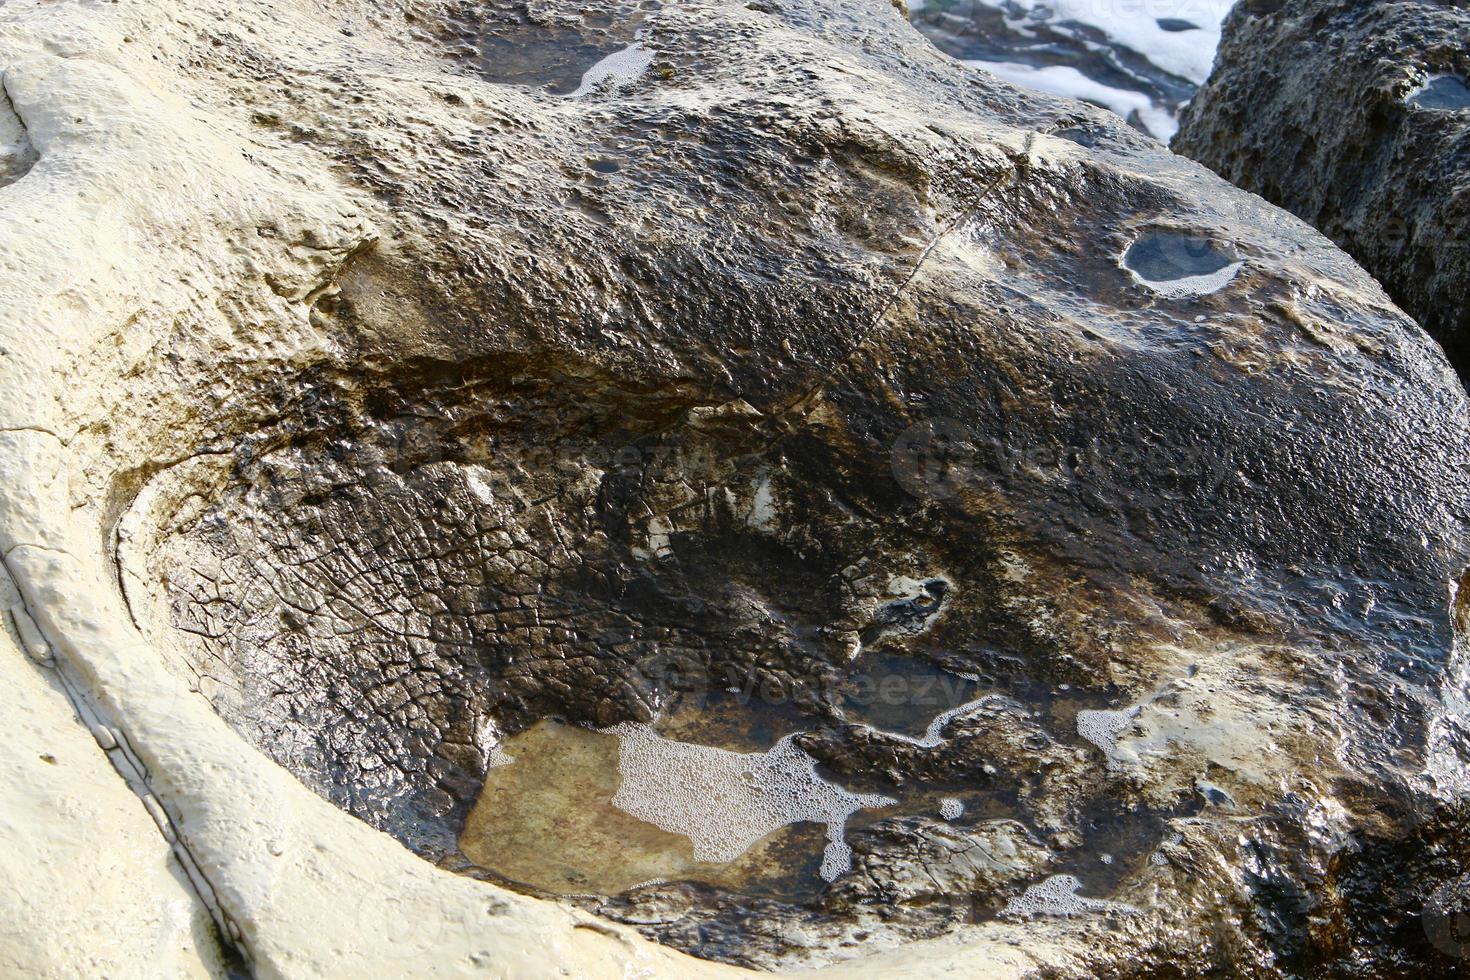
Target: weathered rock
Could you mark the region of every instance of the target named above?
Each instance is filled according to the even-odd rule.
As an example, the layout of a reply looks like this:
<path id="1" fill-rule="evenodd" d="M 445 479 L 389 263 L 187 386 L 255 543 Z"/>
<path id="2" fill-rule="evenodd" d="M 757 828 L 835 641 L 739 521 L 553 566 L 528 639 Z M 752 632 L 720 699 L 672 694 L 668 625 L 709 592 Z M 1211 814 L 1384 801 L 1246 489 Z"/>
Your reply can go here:
<path id="1" fill-rule="evenodd" d="M 1424 813 L 1454 813 L 1464 753 L 1452 603 L 1465 561 L 1467 404 L 1440 352 L 1351 260 L 1305 226 L 1095 110 L 1017 91 L 947 60 L 882 2 L 641 5 L 235 4 L 0 10 L 1 37 L 19 54 L 4 83 L 39 161 L 0 194 L 0 240 L 15 296 L 3 312 L 0 543 L 38 629 L 137 753 L 153 796 L 207 881 L 221 930 L 261 976 L 732 973 L 651 944 L 609 918 L 702 956 L 767 967 L 832 964 L 842 974 L 1139 975 L 1443 968 L 1454 953 L 1374 923 L 1372 887 L 1413 854 L 1424 875 L 1395 893 L 1396 910 L 1447 895 L 1463 864 L 1454 836 L 1422 831 Z M 591 727 L 654 719 L 667 736 L 757 751 L 786 735 L 850 790 L 896 799 L 850 826 L 859 875 L 776 896 L 778 881 L 669 882 L 575 900 L 603 919 L 483 881 L 457 842 L 500 740 L 550 715 Z M 853 693 L 863 672 L 902 680 L 897 705 Z M 969 683 L 932 703 L 909 684 L 941 676 Z M 448 868 L 449 875 L 312 795 L 303 785 Z"/>
<path id="2" fill-rule="evenodd" d="M 1184 112 L 1172 147 L 1315 225 L 1357 259 L 1443 345 L 1462 376 L 1470 369 L 1470 126 L 1470 10 L 1455 0 L 1242 0 L 1228 18 L 1212 76 Z"/>
<path id="3" fill-rule="evenodd" d="M 6 885 L 0 896 L 0 976 L 19 977 L 116 976 L 216 977 L 227 974 L 223 947 L 207 910 L 152 818 L 109 761 L 127 753 L 104 727 L 91 731 L 78 720 L 67 692 L 70 684 L 21 605 L 10 576 L 0 568 L 0 679 L 6 703 L 0 715 L 0 780 L 5 802 L 0 817 L 0 872 Z"/>

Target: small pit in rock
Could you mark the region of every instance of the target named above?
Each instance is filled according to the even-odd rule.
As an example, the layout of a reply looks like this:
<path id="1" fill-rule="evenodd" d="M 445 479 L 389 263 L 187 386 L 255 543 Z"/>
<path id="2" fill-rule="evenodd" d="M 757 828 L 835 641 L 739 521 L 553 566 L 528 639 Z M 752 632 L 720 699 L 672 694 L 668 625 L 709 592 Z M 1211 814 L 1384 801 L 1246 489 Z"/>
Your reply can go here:
<path id="1" fill-rule="evenodd" d="M 1453 112 L 1470 110 L 1470 87 L 1463 78 L 1449 74 L 1432 77 L 1422 86 L 1407 96 L 1406 103 L 1423 109 Z"/>
<path id="2" fill-rule="evenodd" d="M 1171 230 L 1150 230 L 1140 235 L 1123 253 L 1119 264 L 1137 281 L 1154 292 L 1173 297 L 1208 294 L 1220 290 L 1233 279 L 1243 264 L 1233 258 L 1207 237 L 1196 234 Z"/>
<path id="3" fill-rule="evenodd" d="M 472 58 L 478 75 L 491 82 L 537 89 L 553 95 L 579 97 L 599 88 L 621 86 L 641 74 L 652 60 L 652 51 L 638 43 L 648 14 L 660 6 L 655 2 L 618 4 L 601 10 L 587 9 L 579 16 L 546 12 L 537 15 L 523 10 L 468 7 L 445 21 L 452 33 L 447 39 L 451 51 Z"/>

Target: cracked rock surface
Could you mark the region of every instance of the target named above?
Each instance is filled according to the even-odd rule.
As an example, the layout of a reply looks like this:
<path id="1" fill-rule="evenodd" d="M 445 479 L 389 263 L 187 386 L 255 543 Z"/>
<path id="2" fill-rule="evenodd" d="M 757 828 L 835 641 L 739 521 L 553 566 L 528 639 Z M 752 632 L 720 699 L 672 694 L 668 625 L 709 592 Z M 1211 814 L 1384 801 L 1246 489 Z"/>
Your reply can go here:
<path id="1" fill-rule="evenodd" d="M 1013 89 L 939 54 L 886 2 L 496 4 L 189 1 L 168 6 L 8 5 L 0 10 L 5 90 L 34 159 L 0 191 L 0 257 L 15 286 L 0 326 L 2 545 L 18 598 L 83 709 L 127 742 L 139 806 L 155 818 L 227 954 L 258 976 L 708 975 L 821 966 L 832 975 L 1158 975 L 1446 972 L 1459 954 L 1443 929 L 1463 873 L 1464 679 L 1456 645 L 1465 565 L 1467 404 L 1441 352 L 1350 258 L 1308 227 L 1091 108 Z M 822 834 L 803 820 L 763 840 L 739 867 L 592 890 L 553 887 L 493 862 L 496 787 L 538 788 L 513 751 L 528 736 L 597 792 L 612 792 L 610 730 L 647 723 L 668 739 L 757 754 L 783 739 L 843 791 L 887 800 L 848 817 L 849 864 L 825 881 Z M 649 845 L 650 861 L 681 846 L 666 833 Z"/>
<path id="2" fill-rule="evenodd" d="M 1184 110 L 1173 148 L 1318 227 L 1378 278 L 1393 299 L 1439 341 L 1462 376 L 1470 369 L 1470 310 L 1464 301 L 1470 278 L 1470 92 L 1465 87 L 1470 71 L 1470 9 L 1450 0 L 1247 0 L 1236 5 L 1226 22 L 1212 77 Z"/>

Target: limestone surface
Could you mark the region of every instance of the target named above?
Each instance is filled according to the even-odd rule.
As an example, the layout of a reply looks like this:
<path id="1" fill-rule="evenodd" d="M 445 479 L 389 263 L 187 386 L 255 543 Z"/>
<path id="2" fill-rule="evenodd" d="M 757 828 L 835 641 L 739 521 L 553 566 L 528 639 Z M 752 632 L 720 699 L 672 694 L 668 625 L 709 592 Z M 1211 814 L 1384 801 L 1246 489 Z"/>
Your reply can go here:
<path id="1" fill-rule="evenodd" d="M 1452 970 L 1464 862 L 1465 680 L 1460 653 L 1470 411 L 1442 352 L 1356 263 L 1313 229 L 1092 108 L 1020 91 L 937 52 L 887 0 L 487 4 L 435 0 L 16 3 L 0 6 L 9 183 L 0 188 L 0 552 L 15 592 L 4 676 L 28 677 L 38 708 L 0 755 L 15 782 L 56 745 L 98 744 L 69 792 L 131 814 L 70 848 L 127 847 L 101 877 L 143 904 L 46 949 L 57 975 L 96 973 L 98 937 L 129 931 L 109 955 L 141 975 L 705 977 L 819 968 L 831 976 L 1378 975 Z M 780 743 L 810 758 L 822 785 L 895 805 L 846 817 L 852 871 L 821 881 L 825 831 L 760 842 L 757 874 L 568 896 L 476 863 L 460 841 L 492 767 L 524 765 L 506 746 L 551 719 L 576 731 L 648 725 L 662 738 L 754 754 Z M 29 906 L 0 906 L 0 962 L 32 963 L 61 887 Z M 39 838 L 37 803 L 4 828 L 7 869 Z M 807 891 L 767 874 L 811 862 Z M 174 960 L 140 962 L 143 928 Z"/>

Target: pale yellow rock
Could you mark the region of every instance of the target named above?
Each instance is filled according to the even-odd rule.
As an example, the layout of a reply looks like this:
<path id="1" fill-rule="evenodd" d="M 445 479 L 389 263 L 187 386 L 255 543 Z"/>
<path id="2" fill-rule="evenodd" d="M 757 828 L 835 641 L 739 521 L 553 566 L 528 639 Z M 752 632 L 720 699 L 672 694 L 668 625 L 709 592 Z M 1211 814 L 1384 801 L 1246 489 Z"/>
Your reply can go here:
<path id="1" fill-rule="evenodd" d="M 0 976 L 36 978 L 110 977 L 122 978 L 223 976 L 211 918 L 151 820 L 76 715 L 54 669 L 31 663 L 20 652 L 15 631 L 0 632 L 0 688 L 6 693 L 0 723 L 0 881 Z M 20 602 L 7 575 L 0 571 L 0 602 Z"/>

